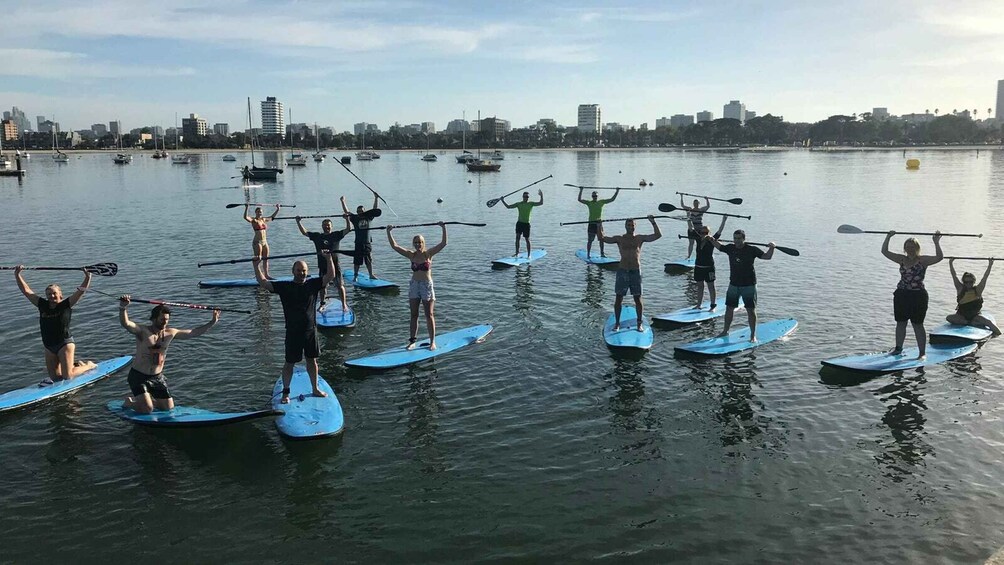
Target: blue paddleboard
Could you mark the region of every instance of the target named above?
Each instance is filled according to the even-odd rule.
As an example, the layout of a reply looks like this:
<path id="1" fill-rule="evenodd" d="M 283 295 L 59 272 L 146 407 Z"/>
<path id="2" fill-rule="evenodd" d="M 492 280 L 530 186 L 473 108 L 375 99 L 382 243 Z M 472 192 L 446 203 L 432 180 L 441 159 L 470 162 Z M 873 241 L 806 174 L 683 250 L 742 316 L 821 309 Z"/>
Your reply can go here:
<path id="1" fill-rule="evenodd" d="M 343 277 L 345 281 L 350 283 L 357 287 L 367 289 L 381 289 L 398 288 L 397 284 L 377 278 L 371 279 L 367 273 L 361 272 L 355 280 L 353 280 L 355 273 L 353 269 L 348 269 L 343 271 Z"/>
<path id="2" fill-rule="evenodd" d="M 797 326 L 797 321 L 793 319 L 784 319 L 757 323 L 757 342 L 749 342 L 750 333 L 749 326 L 730 332 L 727 336 L 711 338 L 682 345 L 674 349 L 679 352 L 716 356 L 729 354 L 758 347 L 777 340 L 790 334 Z"/>
<path id="3" fill-rule="evenodd" d="M 589 264 L 604 265 L 619 264 L 619 258 L 603 257 L 594 251 L 587 256 L 586 249 L 578 249 L 575 254 L 579 259 Z"/>
<path id="4" fill-rule="evenodd" d="M 620 328 L 614 332 L 615 315 L 611 314 L 605 323 L 603 329 L 604 340 L 609 347 L 642 349 L 646 350 L 651 348 L 654 342 L 654 335 L 650 326 L 644 326 L 641 332 L 637 331 L 637 312 L 635 308 L 630 306 L 622 306 L 620 320 Z"/>
<path id="5" fill-rule="evenodd" d="M 690 307 L 677 310 L 664 314 L 656 315 L 652 317 L 653 321 L 674 323 L 681 324 L 687 324 L 700 322 L 716 318 L 724 315 L 727 309 L 723 302 L 719 302 L 714 310 L 709 310 L 710 306 L 710 301 L 703 301 L 701 308 Z M 734 311 L 739 312 L 744 311 L 744 306 L 741 303 Z"/>
<path id="6" fill-rule="evenodd" d="M 492 261 L 492 267 L 513 267 L 523 265 L 539 259 L 546 255 L 546 249 L 535 248 L 528 258 L 526 252 L 520 252 L 518 256 L 511 256 L 498 259 Z"/>
<path id="7" fill-rule="evenodd" d="M 940 342 L 961 341 L 977 342 L 988 339 L 992 336 L 992 332 L 988 327 L 967 325 L 966 326 L 951 324 L 947 322 L 933 329 L 930 333 L 930 338 L 932 343 Z M 990 314 L 983 312 L 981 315 L 996 324 L 996 319 Z"/>
<path id="8" fill-rule="evenodd" d="M 331 328 L 342 327 L 349 328 L 355 326 L 355 314 L 351 307 L 343 310 L 340 300 L 336 299 L 332 300 L 329 296 L 329 299 L 325 306 L 316 311 L 316 322 L 319 328 Z"/>
<path id="9" fill-rule="evenodd" d="M 36 383 L 26 387 L 10 391 L 0 395 L 0 412 L 21 408 L 40 402 L 70 394 L 84 387 L 110 376 L 115 372 L 128 364 L 132 360 L 132 356 L 124 356 L 100 362 L 96 367 L 71 380 L 63 380 L 47 386 L 40 386 Z"/>
<path id="10" fill-rule="evenodd" d="M 485 324 L 471 327 L 443 334 L 437 335 L 436 340 L 437 350 L 430 350 L 428 341 L 420 342 L 413 350 L 407 350 L 405 346 L 400 346 L 372 355 L 344 361 L 346 366 L 352 367 L 377 370 L 388 369 L 412 364 L 463 348 L 473 343 L 482 341 L 494 328 L 490 325 Z"/>
<path id="11" fill-rule="evenodd" d="M 222 413 L 186 406 L 177 406 L 171 410 L 155 410 L 149 414 L 140 414 L 131 409 L 124 408 L 122 400 L 114 400 L 107 404 L 108 410 L 124 420 L 140 425 L 152 427 L 179 428 L 208 427 L 226 425 L 271 416 L 280 416 L 283 412 L 271 409 L 243 412 Z"/>
<path id="12" fill-rule="evenodd" d="M 258 287 L 257 279 L 251 278 L 249 279 L 223 279 L 199 281 L 199 288 L 221 288 L 244 287 Z M 273 279 L 276 282 L 290 282 L 293 280 L 291 276 L 281 277 Z"/>
<path id="13" fill-rule="evenodd" d="M 291 439 L 315 439 L 335 435 L 344 429 L 344 418 L 341 406 L 334 392 L 324 379 L 318 376 L 318 388 L 328 395 L 322 398 L 313 396 L 308 374 L 303 366 L 295 366 L 290 386 L 290 403 L 281 404 L 282 378 L 278 379 L 273 389 L 272 407 L 276 410 L 281 410 L 285 414 L 276 419 L 275 424 L 280 434 Z"/>
<path id="14" fill-rule="evenodd" d="M 894 355 L 888 352 L 877 353 L 844 357 L 825 360 L 821 362 L 824 366 L 860 371 L 883 373 L 916 368 L 938 364 L 970 354 L 976 350 L 977 345 L 973 343 L 954 347 L 929 345 L 926 350 L 926 357 L 923 361 L 917 359 L 919 351 L 916 347 L 904 349 L 900 355 Z"/>
<path id="15" fill-rule="evenodd" d="M 673 261 L 665 263 L 664 268 L 667 269 L 694 269 L 696 262 L 696 258 L 688 258 L 690 259 L 685 259 Z"/>

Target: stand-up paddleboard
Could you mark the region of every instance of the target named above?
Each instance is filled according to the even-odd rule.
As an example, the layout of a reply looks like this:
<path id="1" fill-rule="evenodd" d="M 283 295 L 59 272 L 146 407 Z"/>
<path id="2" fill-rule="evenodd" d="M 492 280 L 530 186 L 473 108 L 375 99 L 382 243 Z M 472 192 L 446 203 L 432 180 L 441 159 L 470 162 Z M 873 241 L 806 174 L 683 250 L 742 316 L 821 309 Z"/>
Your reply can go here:
<path id="1" fill-rule="evenodd" d="M 348 306 L 343 310 L 340 300 L 329 297 L 328 302 L 321 308 L 316 311 L 316 322 L 319 328 L 337 328 L 339 327 L 350 328 L 354 326 L 356 321 L 354 311 Z"/>
<path id="2" fill-rule="evenodd" d="M 930 332 L 930 338 L 932 343 L 945 342 L 977 342 L 989 339 L 992 335 L 992 331 L 988 328 L 983 326 L 961 325 L 951 324 L 947 322 L 935 328 Z M 981 315 L 996 324 L 996 320 L 991 314 L 985 313 L 981 313 Z"/>
<path id="3" fill-rule="evenodd" d="M 186 406 L 177 406 L 171 410 L 155 410 L 149 414 L 141 414 L 129 408 L 125 408 L 121 399 L 107 403 L 108 410 L 124 420 L 143 426 L 169 428 L 187 428 L 221 426 L 267 417 L 283 415 L 283 411 L 271 409 L 243 412 L 222 413 Z"/>
<path id="4" fill-rule="evenodd" d="M 664 269 L 673 269 L 677 270 L 686 269 L 694 269 L 696 262 L 696 258 L 690 258 L 688 259 L 684 259 L 668 262 L 664 264 Z"/>
<path id="5" fill-rule="evenodd" d="M 824 366 L 860 371 L 883 373 L 916 368 L 938 364 L 967 355 L 975 351 L 978 346 L 974 343 L 954 347 L 930 345 L 926 348 L 926 358 L 922 360 L 917 359 L 919 351 L 916 347 L 904 349 L 900 355 L 894 355 L 889 352 L 885 352 L 837 358 L 821 361 Z"/>
<path id="6" fill-rule="evenodd" d="M 651 318 L 655 322 L 664 322 L 682 324 L 688 324 L 700 322 L 713 319 L 724 315 L 727 309 L 724 302 L 719 302 L 714 310 L 709 310 L 710 306 L 710 301 L 704 301 L 700 308 L 689 307 L 673 311 L 669 313 L 656 315 Z M 741 302 L 734 312 L 740 312 L 744 311 L 744 307 Z"/>
<path id="7" fill-rule="evenodd" d="M 221 288 L 244 287 L 257 287 L 259 282 L 254 278 L 248 279 L 223 279 L 199 281 L 199 288 Z M 290 276 L 271 279 L 274 282 L 290 282 L 294 279 Z"/>
<path id="8" fill-rule="evenodd" d="M 644 326 L 643 331 L 637 331 L 637 312 L 635 308 L 630 306 L 622 306 L 619 329 L 614 332 L 615 315 L 611 314 L 604 325 L 603 332 L 604 340 L 609 347 L 620 348 L 630 348 L 646 350 L 650 349 L 654 342 L 654 335 L 650 326 Z"/>
<path id="9" fill-rule="evenodd" d="M 757 324 L 757 342 L 750 342 L 750 328 L 746 327 L 730 332 L 727 336 L 711 338 L 682 345 L 675 348 L 676 352 L 716 356 L 725 355 L 758 347 L 770 343 L 788 335 L 797 327 L 797 321 L 793 319 L 784 319 L 782 320 L 774 320 Z"/>
<path id="10" fill-rule="evenodd" d="M 589 264 L 602 265 L 611 265 L 619 263 L 619 258 L 604 257 L 594 252 L 590 253 L 587 257 L 586 249 L 578 249 L 575 254 L 579 259 Z"/>
<path id="11" fill-rule="evenodd" d="M 132 360 L 132 356 L 123 356 L 98 363 L 96 367 L 70 380 L 61 380 L 47 386 L 41 386 L 36 383 L 26 387 L 10 391 L 0 395 L 0 412 L 26 407 L 44 401 L 71 394 L 84 387 L 95 383 L 111 375 L 126 365 Z"/>
<path id="12" fill-rule="evenodd" d="M 493 330 L 493 326 L 485 324 L 471 327 L 447 333 L 436 336 L 437 350 L 430 350 L 428 341 L 420 342 L 413 350 L 407 350 L 405 346 L 400 346 L 372 355 L 344 361 L 346 365 L 350 367 L 376 370 L 380 370 L 409 365 L 439 356 L 462 348 L 474 343 L 483 341 L 488 334 Z"/>
<path id="13" fill-rule="evenodd" d="M 274 422 L 280 434 L 291 439 L 314 439 L 326 437 L 341 433 L 344 427 L 344 416 L 339 402 L 334 392 L 326 381 L 318 375 L 318 388 L 327 394 L 326 398 L 313 396 L 309 377 L 304 367 L 296 366 L 290 383 L 290 401 L 287 405 L 280 402 L 283 385 L 281 376 L 277 381 L 273 389 L 272 407 L 285 413 Z"/>
<path id="14" fill-rule="evenodd" d="M 542 258 L 546 255 L 546 249 L 534 248 L 529 257 L 528 257 L 526 252 L 521 252 L 516 256 L 503 257 L 492 261 L 492 266 L 498 268 L 514 267 L 526 264 Z"/>
<path id="15" fill-rule="evenodd" d="M 370 278 L 367 273 L 360 272 L 357 278 L 353 279 L 355 276 L 355 271 L 352 269 L 342 270 L 344 280 L 352 284 L 357 287 L 367 289 L 383 289 L 398 288 L 397 284 L 377 278 Z"/>

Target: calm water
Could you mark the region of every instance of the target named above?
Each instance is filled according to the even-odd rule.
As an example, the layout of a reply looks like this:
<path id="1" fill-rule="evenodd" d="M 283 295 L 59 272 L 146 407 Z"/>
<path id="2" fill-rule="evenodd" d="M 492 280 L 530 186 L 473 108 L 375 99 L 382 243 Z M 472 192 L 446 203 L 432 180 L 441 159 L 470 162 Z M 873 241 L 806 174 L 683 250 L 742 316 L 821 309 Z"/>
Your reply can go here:
<path id="1" fill-rule="evenodd" d="M 882 236 L 837 235 L 841 222 L 869 229 L 975 231 L 984 239 L 945 238 L 946 254 L 1004 254 L 1004 152 L 920 152 L 922 170 L 908 173 L 901 153 L 579 152 L 510 152 L 500 174 L 469 175 L 445 153 L 437 164 L 421 162 L 417 153 L 386 153 L 380 161 L 352 163 L 352 170 L 383 194 L 393 208 L 383 219 L 400 224 L 442 220 L 488 222 L 487 228 L 456 227 L 434 265 L 440 331 L 488 322 L 496 328 L 486 342 L 420 366 L 367 376 L 346 371 L 343 359 L 401 344 L 407 337 L 407 296 L 347 291 L 360 320 L 352 333 L 324 335 L 320 365 L 346 411 L 343 437 L 304 444 L 282 441 L 269 421 L 218 429 L 167 433 L 132 427 L 106 412 L 104 403 L 127 393 L 124 372 L 71 398 L 0 417 L 0 561 L 35 562 L 139 559 L 182 562 L 430 562 L 591 561 L 976 562 L 1004 544 L 1002 361 L 999 340 L 956 363 L 865 380 L 832 379 L 820 374 L 820 359 L 892 346 L 892 292 L 899 273 L 879 252 Z M 251 309 L 254 315 L 226 314 L 204 338 L 173 345 L 165 370 L 178 403 L 218 410 L 264 407 L 282 362 L 282 315 L 278 299 L 255 289 L 199 290 L 198 279 L 251 275 L 250 266 L 195 267 L 200 262 L 250 256 L 251 228 L 224 205 L 243 201 L 234 166 L 209 153 L 188 167 L 139 156 L 131 166 L 115 166 L 106 155 L 84 155 L 60 166 L 37 154 L 23 183 L 0 178 L 0 197 L 8 226 L 0 243 L 2 264 L 119 262 L 120 275 L 93 283 L 103 291 Z M 656 346 L 640 360 L 616 358 L 604 345 L 599 330 L 612 307 L 614 274 L 583 265 L 572 254 L 585 243 L 585 227 L 558 227 L 559 222 L 585 219 L 585 209 L 563 183 L 635 186 L 641 177 L 657 183 L 644 191 L 622 192 L 606 217 L 653 214 L 659 201 L 679 202 L 674 190 L 746 198 L 745 205 L 712 207 L 754 216 L 729 225 L 746 228 L 751 241 L 775 241 L 803 252 L 758 264 L 761 320 L 794 316 L 800 325 L 790 339 L 724 359 L 675 359 L 673 345 L 714 335 L 722 322 L 680 330 L 656 330 Z M 43 369 L 36 315 L 7 271 L 0 295 L 0 391 L 40 380 Z M 253 200 L 295 203 L 300 214 L 336 213 L 342 194 L 354 205 L 373 201 L 367 190 L 334 162 L 287 171 L 280 182 L 254 191 Z M 515 211 L 484 206 L 486 201 L 547 175 L 544 207 L 533 212 L 533 240 L 550 254 L 529 268 L 492 272 L 488 261 L 512 252 Z M 663 274 L 662 263 L 686 254 L 681 222 L 661 220 L 666 238 L 643 248 L 647 314 L 687 306 L 695 289 L 688 277 Z M 92 293 L 74 310 L 78 357 L 103 359 L 132 352 L 133 338 L 117 325 L 115 301 Z M 954 306 L 954 293 L 946 263 L 929 269 L 930 329 Z M 410 270 L 377 233 L 374 253 L 378 275 L 405 285 Z M 268 233 L 274 255 L 312 249 L 292 222 L 275 222 Z M 38 292 L 49 282 L 77 285 L 79 273 L 29 273 L 27 279 Z M 987 309 L 1000 313 L 1004 273 L 997 271 L 987 288 Z M 204 312 L 176 311 L 171 324 L 189 328 L 209 320 Z M 437 228 L 401 230 L 399 242 L 418 232 L 438 242 Z M 288 270 L 289 260 L 278 260 L 273 272 Z M 135 304 L 134 319 L 149 311 Z"/>

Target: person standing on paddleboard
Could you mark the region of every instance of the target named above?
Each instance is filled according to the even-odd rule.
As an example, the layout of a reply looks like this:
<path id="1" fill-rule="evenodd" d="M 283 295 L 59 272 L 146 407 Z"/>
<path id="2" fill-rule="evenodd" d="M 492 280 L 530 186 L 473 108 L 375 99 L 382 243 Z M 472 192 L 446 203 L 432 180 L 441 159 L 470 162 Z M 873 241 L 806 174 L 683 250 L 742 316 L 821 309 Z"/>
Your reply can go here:
<path id="1" fill-rule="evenodd" d="M 80 300 L 90 285 L 92 274 L 84 268 L 84 281 L 71 296 L 64 300 L 59 286 L 54 284 L 47 286 L 44 292 L 45 298 L 36 295 L 28 285 L 22 274 L 24 266 L 19 264 L 14 270 L 16 282 L 22 293 L 38 309 L 40 331 L 43 344 L 44 356 L 48 377 L 41 382 L 39 386 L 48 386 L 58 381 L 72 379 L 97 365 L 91 361 L 75 361 L 75 343 L 70 332 L 71 310 Z"/>
<path id="2" fill-rule="evenodd" d="M 124 295 L 120 298 L 119 315 L 120 324 L 130 333 L 136 337 L 136 349 L 127 379 L 132 395 L 126 398 L 123 406 L 141 414 L 148 414 L 155 410 L 171 410 L 175 406 L 163 373 L 168 348 L 174 339 L 188 339 L 198 337 L 209 331 L 220 319 L 220 310 L 213 310 L 211 321 L 192 330 L 168 328 L 171 311 L 166 305 L 158 305 L 153 308 L 150 315 L 151 324 L 147 326 L 138 325 L 129 319 L 127 308 L 130 303 L 130 295 Z"/>
<path id="3" fill-rule="evenodd" d="M 711 240 L 718 241 L 722 235 L 728 216 L 723 216 L 720 226 L 713 236 L 710 235 L 710 229 L 706 226 L 702 226 L 698 233 L 701 237 L 696 244 L 695 265 L 693 275 L 698 284 L 697 299 L 695 309 L 701 309 L 703 302 L 705 283 L 708 287 L 710 303 L 709 311 L 715 310 L 717 306 L 717 297 L 715 281 L 716 277 L 715 264 L 713 254 L 715 247 Z"/>
<path id="4" fill-rule="evenodd" d="M 949 323 L 957 325 L 967 325 L 990 328 L 994 337 L 1000 336 L 1001 332 L 998 326 L 991 320 L 981 315 L 983 303 L 983 293 L 995 259 L 990 258 L 988 266 L 979 284 L 976 283 L 976 275 L 965 271 L 960 280 L 954 268 L 954 259 L 949 259 L 950 270 L 957 292 L 957 311 L 946 318 Z"/>
<path id="5" fill-rule="evenodd" d="M 926 357 L 926 332 L 923 325 L 927 311 L 929 298 L 924 283 L 926 268 L 941 261 L 944 255 L 940 245 L 941 235 L 940 231 L 936 231 L 933 240 L 936 252 L 935 256 L 920 256 L 920 242 L 915 238 L 908 238 L 903 245 L 905 255 L 889 252 L 889 244 L 896 231 L 889 231 L 884 241 L 881 252 L 885 257 L 898 264 L 901 278 L 894 293 L 894 317 L 897 323 L 896 332 L 896 344 L 891 352 L 894 356 L 902 354 L 906 333 L 906 326 L 909 321 L 913 327 L 919 350 L 918 360 Z"/>
<path id="6" fill-rule="evenodd" d="M 611 198 L 603 200 L 598 200 L 598 192 L 593 191 L 590 200 L 583 200 L 582 195 L 584 188 L 580 187 L 578 197 L 578 201 L 588 207 L 587 241 L 586 254 L 588 258 L 591 254 L 591 248 L 593 241 L 596 237 L 602 218 L 602 212 L 604 205 L 614 202 L 620 191 L 618 187 Z M 599 243 L 601 257 L 606 257 L 604 250 L 604 244 L 602 240 Z"/>
<path id="7" fill-rule="evenodd" d="M 249 217 L 248 213 L 249 209 L 249 204 L 245 204 L 244 216 L 244 220 L 250 223 L 254 234 L 252 244 L 253 256 L 261 258 L 264 264 L 264 271 L 266 278 L 272 278 L 269 273 L 268 258 L 270 251 L 266 236 L 267 223 L 275 219 L 280 211 L 280 205 L 276 203 L 274 213 L 269 217 L 264 217 L 260 207 L 256 207 L 254 218 Z"/>
<path id="8" fill-rule="evenodd" d="M 427 248 L 423 235 L 417 235 L 413 237 L 414 250 L 410 250 L 398 245 L 392 235 L 393 225 L 388 225 L 386 229 L 388 240 L 392 249 L 411 261 L 412 278 L 409 284 L 410 326 L 410 336 L 407 350 L 416 348 L 418 326 L 419 304 L 424 306 L 429 336 L 429 350 L 436 350 L 436 329 L 434 313 L 435 297 L 431 268 L 431 258 L 440 252 L 447 244 L 447 228 L 443 222 L 439 222 L 442 232 L 441 242 L 432 248 Z"/>
<path id="9" fill-rule="evenodd" d="M 327 271 L 328 259 L 322 254 L 322 250 L 328 250 L 335 268 L 333 280 L 337 283 L 343 312 L 347 309 L 346 292 L 341 273 L 337 255 L 340 241 L 352 230 L 347 215 L 345 219 L 345 228 L 337 232 L 332 231 L 332 222 L 329 218 L 322 221 L 322 232 L 309 232 L 302 225 L 300 216 L 296 216 L 296 222 L 300 232 L 314 243 L 317 253 L 319 275 L 323 277 Z M 322 291 L 320 308 L 324 308 L 327 298 L 327 286 Z"/>
<path id="10" fill-rule="evenodd" d="M 372 240 L 369 231 L 370 224 L 373 219 L 380 216 L 382 212 L 379 208 L 379 195 L 375 193 L 373 207 L 367 211 L 362 205 L 358 206 L 355 214 L 351 213 L 348 208 L 344 196 L 340 198 L 341 205 L 355 231 L 355 242 L 353 263 L 354 271 L 353 281 L 357 281 L 361 265 L 365 264 L 370 279 L 376 278 L 373 272 L 372 263 Z"/>
<path id="11" fill-rule="evenodd" d="M 766 252 L 756 247 L 746 244 L 746 235 L 744 230 L 734 230 L 733 243 L 723 245 L 716 239 L 707 238 L 716 248 L 729 256 L 730 272 L 730 281 L 726 296 L 726 313 L 724 317 L 724 327 L 719 337 L 727 336 L 733 320 L 734 311 L 738 306 L 741 299 L 747 314 L 750 331 L 750 342 L 757 342 L 756 333 L 757 316 L 756 312 L 757 298 L 756 277 L 754 263 L 756 259 L 769 260 L 774 256 L 775 244 L 771 241 Z"/>
<path id="12" fill-rule="evenodd" d="M 285 361 L 282 371 L 283 385 L 281 403 L 288 403 L 294 365 L 305 358 L 305 365 L 311 384 L 314 396 L 325 397 L 326 393 L 318 389 L 318 369 L 317 360 L 320 352 L 317 341 L 316 330 L 316 303 L 318 294 L 331 282 L 336 272 L 330 251 L 324 248 L 321 252 L 328 264 L 325 274 L 320 277 L 308 278 L 308 267 L 306 261 L 298 260 L 292 266 L 293 281 L 271 281 L 265 278 L 257 260 L 253 262 L 255 273 L 259 286 L 272 293 L 279 295 L 282 304 L 285 323 Z"/>
<path id="13" fill-rule="evenodd" d="M 691 257 L 696 243 L 701 239 L 701 233 L 703 226 L 703 218 L 704 214 L 710 207 L 710 200 L 705 196 L 705 206 L 701 207 L 698 199 L 694 199 L 692 208 L 685 206 L 682 193 L 680 196 L 680 208 L 687 212 L 688 228 L 688 251 L 687 260 Z"/>
<path id="14" fill-rule="evenodd" d="M 518 218 L 515 227 L 516 237 L 514 258 L 519 255 L 521 236 L 525 238 L 527 247 L 527 256 L 529 259 L 531 253 L 530 230 L 530 217 L 533 207 L 540 206 L 544 203 L 544 199 L 542 191 L 538 190 L 539 198 L 538 202 L 529 202 L 530 192 L 523 192 L 521 202 L 511 205 L 505 202 L 505 196 L 499 199 L 507 209 L 517 208 L 518 212 Z"/>
<path id="15" fill-rule="evenodd" d="M 655 232 L 650 235 L 635 235 L 635 222 L 632 218 L 625 221 L 626 234 L 615 236 L 605 236 L 601 222 L 598 231 L 598 237 L 601 242 L 614 244 L 618 245 L 621 259 L 616 275 L 615 290 L 615 302 L 614 306 L 615 320 L 613 331 L 618 331 L 620 327 L 620 316 L 624 296 L 630 291 L 634 299 L 637 315 L 637 331 L 644 332 L 643 321 L 642 280 L 640 272 L 640 256 L 643 243 L 655 241 L 661 238 L 662 234 L 653 216 L 649 214 L 648 218 Z"/>

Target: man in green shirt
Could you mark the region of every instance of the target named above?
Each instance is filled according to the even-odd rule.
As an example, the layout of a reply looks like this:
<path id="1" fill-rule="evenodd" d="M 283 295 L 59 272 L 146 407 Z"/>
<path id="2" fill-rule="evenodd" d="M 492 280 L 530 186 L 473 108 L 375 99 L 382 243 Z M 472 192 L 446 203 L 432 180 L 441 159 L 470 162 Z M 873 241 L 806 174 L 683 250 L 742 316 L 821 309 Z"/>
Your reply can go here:
<path id="1" fill-rule="evenodd" d="M 505 202 L 504 197 L 501 200 L 505 207 L 510 209 L 514 208 L 518 209 L 518 219 L 515 226 L 516 237 L 515 242 L 515 252 L 514 257 L 519 255 L 520 251 L 520 239 L 521 235 L 525 238 L 527 247 L 527 256 L 529 259 L 531 253 L 530 230 L 530 217 L 532 208 L 543 204 L 544 200 L 542 191 L 538 189 L 539 201 L 533 202 L 529 201 L 530 192 L 523 192 L 523 201 L 512 205 Z"/>
<path id="2" fill-rule="evenodd" d="M 578 196 L 578 201 L 586 205 L 588 209 L 588 218 L 587 231 L 588 235 L 587 246 L 587 257 L 591 255 L 591 247 L 594 240 L 597 236 L 597 230 L 602 219 L 602 210 L 604 205 L 613 202 L 619 193 L 620 189 L 619 187 L 610 199 L 602 200 L 598 200 L 598 193 L 594 190 L 589 201 L 583 200 L 582 195 L 584 188 L 580 188 Z M 600 255 L 605 258 L 604 246 L 604 242 L 600 239 Z"/>

